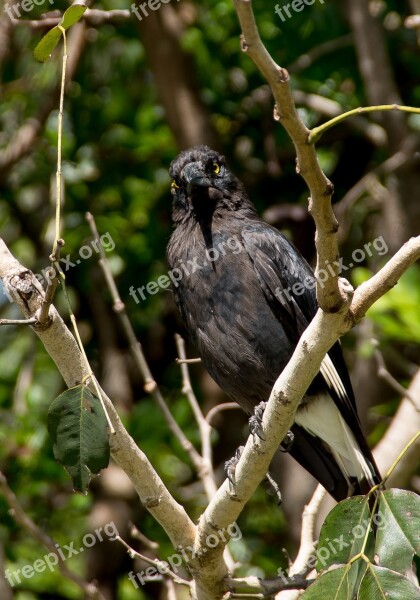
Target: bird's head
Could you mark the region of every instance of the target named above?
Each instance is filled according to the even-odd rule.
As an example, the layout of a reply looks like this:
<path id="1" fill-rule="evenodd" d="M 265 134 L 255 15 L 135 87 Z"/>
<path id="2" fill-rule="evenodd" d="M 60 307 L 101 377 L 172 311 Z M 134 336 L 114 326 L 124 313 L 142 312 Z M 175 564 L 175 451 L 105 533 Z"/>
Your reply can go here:
<path id="1" fill-rule="evenodd" d="M 198 146 L 182 152 L 173 161 L 170 166 L 169 172 L 172 179 L 171 190 L 173 197 L 173 218 L 175 222 L 182 221 L 191 216 L 197 219 L 206 219 L 210 218 L 219 211 L 237 211 L 243 209 L 254 211 L 241 182 L 236 177 L 228 168 L 224 156 L 206 146 Z"/>

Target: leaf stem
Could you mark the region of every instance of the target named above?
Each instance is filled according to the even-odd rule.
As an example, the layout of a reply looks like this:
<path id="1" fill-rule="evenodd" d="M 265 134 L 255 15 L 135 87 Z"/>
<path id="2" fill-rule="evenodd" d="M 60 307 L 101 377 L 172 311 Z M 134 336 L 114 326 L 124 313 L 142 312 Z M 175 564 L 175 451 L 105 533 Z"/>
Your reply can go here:
<path id="1" fill-rule="evenodd" d="M 394 461 L 383 479 L 382 483 L 383 485 L 390 476 L 397 465 L 406 453 L 417 441 L 420 437 L 420 430 L 407 444 Z"/>
<path id="2" fill-rule="evenodd" d="M 312 129 L 309 134 L 307 140 L 308 144 L 315 144 L 327 130 L 348 118 L 360 114 L 378 111 L 390 111 L 392 110 L 420 114 L 420 108 L 415 107 L 403 106 L 395 104 L 390 105 L 380 105 L 356 108 L 337 116 L 321 125 Z"/>

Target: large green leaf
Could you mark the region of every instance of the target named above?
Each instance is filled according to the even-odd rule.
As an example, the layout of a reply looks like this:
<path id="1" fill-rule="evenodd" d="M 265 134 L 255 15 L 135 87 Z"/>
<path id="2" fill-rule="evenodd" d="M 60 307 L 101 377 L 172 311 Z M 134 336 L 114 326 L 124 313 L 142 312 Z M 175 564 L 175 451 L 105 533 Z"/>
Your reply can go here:
<path id="1" fill-rule="evenodd" d="M 321 529 L 318 547 L 316 553 L 318 557 L 316 567 L 318 571 L 325 569 L 335 564 L 343 564 L 347 562 L 361 551 L 367 529 L 370 528 L 370 511 L 367 498 L 363 496 L 356 496 L 340 502 L 337 506 L 336 505 L 328 515 Z M 369 532 L 369 540 L 374 537 L 372 532 Z"/>
<path id="2" fill-rule="evenodd" d="M 417 586 L 415 586 L 409 580 L 398 573 L 385 568 L 369 564 L 362 581 L 359 592 L 358 600 L 420 600 L 420 592 Z"/>
<path id="3" fill-rule="evenodd" d="M 357 588 L 357 583 L 359 576 L 359 570 L 358 565 L 354 564 L 350 566 L 340 566 L 329 571 L 320 576 L 305 592 L 302 597 L 303 600 L 352 600 L 355 596 Z"/>
<path id="4" fill-rule="evenodd" d="M 381 494 L 378 514 L 383 522 L 383 526 L 378 526 L 376 550 L 381 565 L 402 573 L 407 572 L 411 567 L 414 554 L 420 554 L 420 497 L 413 492 L 397 489 L 390 489 Z"/>
<path id="5" fill-rule="evenodd" d="M 49 57 L 57 45 L 62 34 L 60 27 L 66 30 L 79 21 L 87 9 L 87 6 L 83 4 L 74 4 L 65 11 L 59 24 L 46 33 L 34 49 L 34 58 L 40 62 L 45 62 Z"/>
<path id="6" fill-rule="evenodd" d="M 53 444 L 53 448 L 55 459 L 62 463 L 72 478 L 75 490 L 86 493 L 92 474 L 96 474 L 102 469 L 108 466 L 110 453 L 108 437 L 107 421 L 99 399 L 91 393 L 87 386 L 79 385 L 64 392 L 53 401 L 48 412 L 48 428 Z"/>

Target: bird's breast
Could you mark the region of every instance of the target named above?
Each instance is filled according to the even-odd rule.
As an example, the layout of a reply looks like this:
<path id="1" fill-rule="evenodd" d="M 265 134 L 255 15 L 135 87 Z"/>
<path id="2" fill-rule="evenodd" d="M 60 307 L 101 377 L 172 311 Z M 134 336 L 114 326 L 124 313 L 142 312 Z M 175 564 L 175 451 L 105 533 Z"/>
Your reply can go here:
<path id="1" fill-rule="evenodd" d="M 235 398 L 248 410 L 268 392 L 293 351 L 283 329 L 269 307 L 258 280 L 251 260 L 243 245 L 240 230 L 236 233 L 215 231 L 212 236 L 211 244 L 205 242 L 204 238 L 197 232 L 189 237 L 188 241 L 172 240 L 168 253 L 171 257 L 171 269 L 178 268 L 185 274 L 174 289 L 175 297 L 187 329 L 207 369 L 224 391 Z"/>

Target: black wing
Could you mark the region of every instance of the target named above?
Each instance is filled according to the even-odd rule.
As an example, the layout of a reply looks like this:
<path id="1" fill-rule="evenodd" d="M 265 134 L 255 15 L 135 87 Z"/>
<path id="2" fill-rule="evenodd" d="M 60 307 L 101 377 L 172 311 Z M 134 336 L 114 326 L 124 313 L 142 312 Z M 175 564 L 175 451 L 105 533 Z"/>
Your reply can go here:
<path id="1" fill-rule="evenodd" d="M 268 303 L 293 344 L 297 344 L 300 337 L 314 316 L 318 308 L 316 298 L 314 274 L 311 268 L 296 249 L 280 232 L 260 220 L 244 227 L 242 231 L 243 244 L 252 261 L 255 271 Z M 339 342 L 337 342 L 329 351 L 321 366 L 321 370 L 308 390 L 309 394 L 316 393 L 321 390 L 327 390 L 352 433 L 364 456 L 372 467 L 372 480 L 380 476 L 362 431 L 356 409 L 354 394 Z M 294 428 L 299 430 L 294 449 L 292 445 L 291 453 L 305 468 L 311 472 L 323 483 L 331 474 L 331 456 L 325 456 L 327 451 L 322 442 L 296 424 Z"/>

